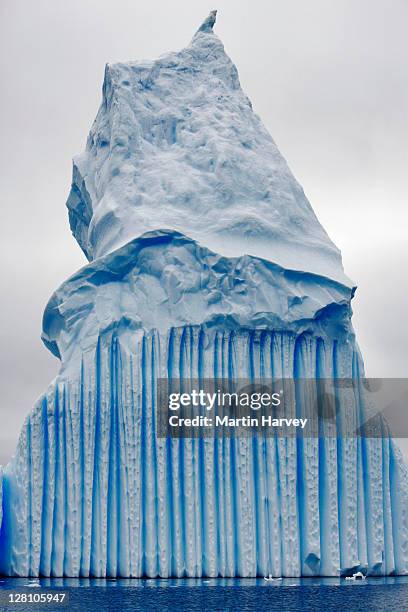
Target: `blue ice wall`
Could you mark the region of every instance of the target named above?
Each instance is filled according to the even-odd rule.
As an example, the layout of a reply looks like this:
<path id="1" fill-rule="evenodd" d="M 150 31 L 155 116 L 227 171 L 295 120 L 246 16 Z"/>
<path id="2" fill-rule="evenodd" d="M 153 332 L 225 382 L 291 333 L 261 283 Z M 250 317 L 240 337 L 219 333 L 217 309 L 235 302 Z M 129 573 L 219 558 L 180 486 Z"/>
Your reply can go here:
<path id="1" fill-rule="evenodd" d="M 85 356 L 76 379 L 56 380 L 25 422 L 15 461 L 7 467 L 4 477 L 4 513 L 1 536 L 1 572 L 12 575 L 77 576 L 263 576 L 338 575 L 342 570 L 363 569 L 374 575 L 406 572 L 408 559 L 407 542 L 408 529 L 406 473 L 398 451 L 390 439 L 336 438 L 336 422 L 325 438 L 245 438 L 163 439 L 156 437 L 155 377 L 244 376 L 293 376 L 295 365 L 302 375 L 345 376 L 359 366 L 359 357 L 353 346 L 320 338 L 270 330 L 232 330 L 224 332 L 193 326 L 169 330 L 169 334 L 135 332 L 132 350 L 125 349 L 116 333 L 99 339 L 96 349 Z M 354 406 L 348 406 L 348 418 L 356 418 L 361 397 L 356 397 Z M 302 414 L 302 404 L 295 411 Z"/>

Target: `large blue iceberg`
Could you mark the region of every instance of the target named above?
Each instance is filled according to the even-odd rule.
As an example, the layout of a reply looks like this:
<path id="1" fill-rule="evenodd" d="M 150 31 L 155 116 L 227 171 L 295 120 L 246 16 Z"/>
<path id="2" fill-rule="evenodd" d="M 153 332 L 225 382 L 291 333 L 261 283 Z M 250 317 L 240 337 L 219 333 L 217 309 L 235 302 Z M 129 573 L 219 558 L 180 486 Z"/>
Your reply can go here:
<path id="1" fill-rule="evenodd" d="M 90 262 L 59 287 L 50 299 L 43 320 L 43 342 L 61 361 L 61 370 L 25 421 L 15 456 L 0 474 L 0 572 L 10 576 L 161 576 L 333 576 L 359 569 L 378 575 L 408 573 L 408 475 L 399 450 L 389 437 L 372 438 L 340 436 L 341 423 L 332 423 L 323 438 L 256 437 L 158 438 L 155 381 L 159 378 L 346 378 L 361 379 L 365 374 L 350 319 L 354 286 L 344 273 L 339 252 L 320 225 L 301 188 L 240 87 L 237 71 L 213 30 L 215 13 L 210 14 L 187 48 L 155 60 L 106 66 L 101 106 L 89 136 L 85 152 L 74 159 L 72 188 L 67 202 L 71 230 Z M 365 400 L 361 393 L 344 408 L 344 418 L 356 424 Z"/>

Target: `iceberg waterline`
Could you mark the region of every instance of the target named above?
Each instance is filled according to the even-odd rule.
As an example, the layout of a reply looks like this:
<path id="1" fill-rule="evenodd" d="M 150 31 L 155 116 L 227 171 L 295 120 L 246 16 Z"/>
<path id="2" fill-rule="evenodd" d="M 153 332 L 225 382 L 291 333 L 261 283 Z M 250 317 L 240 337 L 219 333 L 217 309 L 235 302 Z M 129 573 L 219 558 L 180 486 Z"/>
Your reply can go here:
<path id="1" fill-rule="evenodd" d="M 303 193 L 239 86 L 237 72 L 212 29 L 216 16 L 211 13 L 187 48 L 153 62 L 122 64 L 107 68 L 101 106 L 84 153 L 74 161 L 73 185 L 68 201 L 71 229 L 91 262 L 69 279 L 51 296 L 43 320 L 43 342 L 61 361 L 61 372 L 25 420 L 15 456 L 0 474 L 0 571 L 6 575 L 156 577 L 338 575 L 358 568 L 375 575 L 408 572 L 407 470 L 392 439 L 342 438 L 342 418 L 358 423 L 366 408 L 362 387 L 320 438 L 238 438 L 164 439 L 157 436 L 156 387 L 157 378 L 363 378 L 363 365 L 351 324 L 352 285 L 342 270 L 340 254 L 321 227 Z M 307 411 L 307 401 L 288 402 L 298 417 Z"/>

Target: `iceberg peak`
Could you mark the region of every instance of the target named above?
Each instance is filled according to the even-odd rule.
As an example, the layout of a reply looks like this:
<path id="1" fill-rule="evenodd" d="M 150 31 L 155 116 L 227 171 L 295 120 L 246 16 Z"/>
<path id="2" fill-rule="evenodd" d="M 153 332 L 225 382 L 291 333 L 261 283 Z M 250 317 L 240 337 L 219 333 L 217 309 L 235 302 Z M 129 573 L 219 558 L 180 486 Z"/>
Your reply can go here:
<path id="1" fill-rule="evenodd" d="M 200 27 L 191 44 L 177 52 L 168 53 L 157 59 L 111 64 L 105 74 L 102 103 L 89 135 L 86 150 L 74 159 L 72 187 L 67 203 L 71 229 L 90 262 L 111 252 L 149 231 L 173 230 L 226 257 L 253 256 L 268 260 L 284 268 L 317 274 L 351 286 L 343 271 L 340 253 L 320 224 L 307 198 L 241 87 L 237 69 L 227 54 L 221 41 L 212 29 L 216 19 L 216 11 L 212 11 Z"/>
<path id="2" fill-rule="evenodd" d="M 214 25 L 215 25 L 217 13 L 217 10 L 212 10 L 207 17 L 203 22 L 197 31 L 197 33 L 200 32 L 212 33 Z"/>

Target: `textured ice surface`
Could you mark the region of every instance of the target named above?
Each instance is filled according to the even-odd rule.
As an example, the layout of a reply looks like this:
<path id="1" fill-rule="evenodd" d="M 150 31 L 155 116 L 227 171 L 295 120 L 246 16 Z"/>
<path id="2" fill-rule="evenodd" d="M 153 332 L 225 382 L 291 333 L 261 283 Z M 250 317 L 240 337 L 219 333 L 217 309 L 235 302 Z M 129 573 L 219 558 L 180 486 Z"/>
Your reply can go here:
<path id="1" fill-rule="evenodd" d="M 321 226 L 302 190 L 241 88 L 236 68 L 227 55 L 220 40 L 210 28 L 197 32 L 189 46 L 179 52 L 165 55 L 157 60 L 106 65 L 102 103 L 88 139 L 86 151 L 74 159 L 73 185 L 68 201 L 72 231 L 90 260 L 110 252 L 146 231 L 160 229 L 174 229 L 226 256 L 254 255 L 268 259 L 285 267 L 319 273 L 349 283 L 343 272 L 340 254 Z"/>
<path id="2" fill-rule="evenodd" d="M 226 258 L 212 252 L 181 234 L 168 231 L 157 231 L 145 234 L 113 252 L 97 259 L 74 275 L 56 291 L 46 308 L 43 321 L 43 340 L 55 355 L 62 358 L 63 364 L 75 362 L 89 346 L 95 346 L 98 336 L 120 327 L 122 335 L 140 329 L 146 331 L 157 330 L 164 334 L 173 327 L 192 325 L 221 329 L 258 328 L 283 329 L 297 333 L 319 329 L 349 330 L 351 288 L 321 276 L 285 269 L 271 262 L 246 255 L 238 258 Z M 72 361 L 72 354 L 76 352 L 77 358 Z"/>
<path id="3" fill-rule="evenodd" d="M 0 477 L 0 571 L 8 575 L 83 576 L 272 576 L 333 575 L 362 568 L 375 575 L 408 572 L 408 498 L 406 469 L 392 439 L 340 438 L 341 418 L 357 425 L 364 416 L 365 400 L 362 384 L 342 408 L 338 421 L 328 424 L 325 438 L 251 438 L 161 439 L 156 436 L 156 381 L 158 377 L 185 378 L 362 378 L 363 366 L 350 321 L 353 287 L 343 273 L 340 254 L 324 232 L 298 184 L 240 88 L 237 73 L 212 29 L 216 15 L 210 14 L 188 48 L 153 62 L 119 64 L 106 69 L 102 104 L 83 154 L 75 158 L 73 183 L 68 202 L 71 229 L 91 262 L 66 281 L 51 297 L 44 314 L 43 341 L 61 361 L 61 372 L 25 420 L 15 455 Z M 295 406 L 298 417 L 308 409 L 301 396 Z"/>

